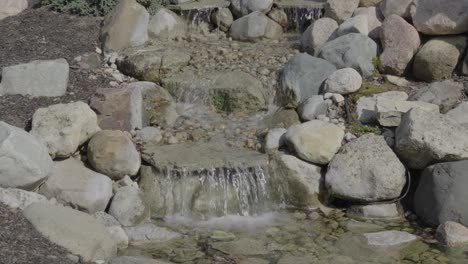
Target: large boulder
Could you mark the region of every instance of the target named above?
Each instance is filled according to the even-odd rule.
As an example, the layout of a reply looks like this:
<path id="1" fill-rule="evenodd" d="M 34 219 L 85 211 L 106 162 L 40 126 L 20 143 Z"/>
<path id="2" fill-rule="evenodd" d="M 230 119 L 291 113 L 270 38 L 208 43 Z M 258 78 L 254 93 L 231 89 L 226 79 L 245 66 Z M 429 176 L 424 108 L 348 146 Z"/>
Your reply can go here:
<path id="1" fill-rule="evenodd" d="M 413 26 L 397 15 L 388 15 L 382 25 L 381 34 L 381 40 L 384 51 L 379 58 L 379 69 L 382 73 L 400 76 L 404 74 L 413 57 L 416 53 L 421 43 L 419 34 Z"/>
<path id="2" fill-rule="evenodd" d="M 281 106 L 291 108 L 296 108 L 298 105 L 314 95 L 318 95 L 323 82 L 336 70 L 336 67 L 325 60 L 314 57 L 304 53 L 296 55 L 290 59 L 283 69 L 280 79 L 280 84 L 277 99 L 278 102 Z"/>
<path id="3" fill-rule="evenodd" d="M 240 17 L 245 16 L 253 12 L 254 12 L 258 11 L 266 14 L 271 8 L 273 4 L 273 0 L 251 0 L 247 1 L 241 0 L 230 0 L 231 4 L 230 6 L 233 14 L 237 17 Z"/>
<path id="4" fill-rule="evenodd" d="M 46 143 L 49 150 L 49 154 L 53 157 L 62 158 L 68 157 L 75 153 L 79 147 L 90 139 L 94 134 L 100 130 L 97 121 L 97 117 L 94 111 L 85 103 L 79 101 L 73 103 L 52 105 L 46 108 L 39 108 L 34 114 L 32 120 L 32 127 L 31 134 Z"/>
<path id="5" fill-rule="evenodd" d="M 83 163 L 73 158 L 66 159 L 68 160 L 54 162 L 54 169 L 51 175 L 47 180 L 40 188 L 40 193 L 49 198 L 56 198 L 58 202 L 89 213 L 105 210 L 112 196 L 112 181 L 106 176 L 95 172 L 85 167 Z"/>
<path id="6" fill-rule="evenodd" d="M 373 6 L 374 7 L 361 7 L 357 9 L 356 10 L 352 16 L 356 16 L 363 15 L 367 17 L 368 29 L 368 36 L 375 40 L 380 38 L 380 34 L 382 22 L 384 19 L 384 17 L 381 12 L 380 9 Z"/>
<path id="7" fill-rule="evenodd" d="M 257 11 L 246 16 L 242 17 L 238 19 L 233 22 L 230 29 L 229 34 L 233 39 L 243 41 L 258 41 L 264 39 L 278 39 L 282 36 L 283 28 L 277 23 L 262 13 Z"/>
<path id="8" fill-rule="evenodd" d="M 382 0 L 360 0 L 359 5 L 361 7 L 374 7 L 378 5 Z"/>
<path id="9" fill-rule="evenodd" d="M 408 99 L 414 101 L 418 101 L 430 103 L 435 104 L 439 106 L 442 113 L 446 113 L 453 108 L 463 99 L 463 95 L 464 87 L 462 83 L 455 82 L 450 80 L 445 81 L 432 83 L 426 86 L 421 88 Z"/>
<path id="10" fill-rule="evenodd" d="M 143 223 L 149 219 L 150 214 L 149 207 L 146 206 L 143 198 L 143 194 L 138 189 L 131 186 L 126 186 L 118 189 L 112 200 L 111 204 L 109 208 L 109 214 L 113 216 L 124 226 L 132 226 L 137 225 Z"/>
<path id="11" fill-rule="evenodd" d="M 185 50 L 170 47 L 151 46 L 147 47 L 129 48 L 122 52 L 122 55 L 117 58 L 116 63 L 119 70 L 123 73 L 142 81 L 158 82 L 166 76 L 179 71 L 181 67 L 186 66 L 191 58 L 191 53 Z"/>
<path id="12" fill-rule="evenodd" d="M 47 203 L 50 201 L 46 197 L 37 193 L 23 190 L 14 188 L 0 188 L 0 203 L 4 204 L 11 208 L 22 210 L 29 206 L 30 204 L 37 203 Z"/>
<path id="13" fill-rule="evenodd" d="M 224 32 L 228 32 L 230 27 L 234 21 L 233 15 L 232 15 L 231 11 L 227 8 L 220 8 L 216 10 L 211 14 L 211 19 L 216 26 L 222 31 Z"/>
<path id="14" fill-rule="evenodd" d="M 319 198 L 320 188 L 323 183 L 322 180 L 323 169 L 319 166 L 311 164 L 295 157 L 290 155 L 279 154 L 274 156 L 273 160 L 270 164 L 271 168 L 271 174 L 275 176 L 273 180 L 279 183 L 271 183 L 282 187 L 285 195 L 285 202 L 289 205 L 299 208 L 309 208 L 319 206 Z"/>
<path id="15" fill-rule="evenodd" d="M 151 38 L 169 39 L 173 39 L 177 37 L 181 37 L 186 35 L 187 27 L 186 22 L 175 13 L 165 8 L 160 8 L 151 18 L 149 22 L 148 29 L 148 36 Z"/>
<path id="16" fill-rule="evenodd" d="M 371 39 L 368 36 L 357 33 L 351 33 L 335 39 L 325 44 L 317 51 L 315 55 L 330 62 L 340 69 L 343 68 L 353 68 L 363 75 L 365 78 L 373 74 L 374 68 L 372 61 L 377 55 L 377 44 Z"/>
<path id="17" fill-rule="evenodd" d="M 105 18 L 103 22 L 103 26 L 101 27 L 100 38 L 103 44 L 104 50 L 110 50 L 119 51 L 129 47 L 138 46 L 144 44 L 148 39 L 148 27 L 150 16 L 146 8 L 141 5 L 134 0 L 121 0 L 117 5 Z"/>
<path id="18" fill-rule="evenodd" d="M 446 116 L 466 128 L 468 128 L 468 114 L 467 116 L 468 110 L 468 102 L 465 101 L 461 103 L 458 106 L 451 110 L 446 113 Z"/>
<path id="19" fill-rule="evenodd" d="M 358 6 L 360 1 L 358 0 L 345 0 L 347 1 L 339 0 L 327 0 L 327 2 L 325 6 L 325 16 L 331 18 L 335 20 L 339 23 L 341 23 L 350 18 L 355 10 Z"/>
<path id="20" fill-rule="evenodd" d="M 25 189 L 33 189 L 39 184 L 47 178 L 52 170 L 53 163 L 48 153 L 47 147 L 35 137 L 21 129 L 7 124 L 7 123 L 0 121 L 0 187 L 6 188 L 9 187 Z"/>
<path id="21" fill-rule="evenodd" d="M 319 48 L 329 40 L 332 35 L 338 27 L 338 23 L 334 20 L 330 18 L 325 17 L 314 21 L 311 24 L 304 32 L 301 37 L 301 44 L 303 48 L 312 50 L 312 51 Z"/>
<path id="22" fill-rule="evenodd" d="M 465 128 L 441 114 L 431 112 L 427 112 L 416 108 L 414 108 L 403 115 L 400 126 L 396 129 L 396 152 L 409 168 L 416 169 L 424 169 L 429 165 L 438 162 L 463 160 L 468 158 L 468 134 Z"/>
<path id="23" fill-rule="evenodd" d="M 107 260 L 116 255 L 117 251 L 116 243 L 112 238 L 106 227 L 98 222 L 91 216 L 85 213 L 66 207 L 53 205 L 42 203 L 34 203 L 27 207 L 22 213 L 26 218 L 43 236 L 48 238 L 52 242 L 70 251 L 72 254 L 80 256 L 84 261 Z"/>
<path id="24" fill-rule="evenodd" d="M 462 246 L 468 244 L 468 228 L 456 222 L 450 221 L 446 221 L 448 222 L 443 223 L 437 228 L 436 235 L 437 239 L 446 245 L 450 247 Z"/>
<path id="25" fill-rule="evenodd" d="M 458 34 L 468 32 L 468 11 L 468 2 L 465 0 L 455 0 L 448 2 L 436 0 L 414 0 L 414 5 L 411 10 L 412 20 L 414 25 L 418 31 L 428 35 L 441 35 Z"/>
<path id="26" fill-rule="evenodd" d="M 316 119 L 321 115 L 326 115 L 328 110 L 328 105 L 326 101 L 324 99 L 322 95 L 314 95 L 302 103 L 297 109 L 297 111 L 301 119 L 305 121 L 310 121 Z"/>
<path id="27" fill-rule="evenodd" d="M 337 199 L 356 202 L 375 202 L 394 199 L 399 197 L 406 183 L 405 168 L 393 151 L 387 144 L 383 136 L 379 136 L 372 134 L 366 134 L 346 144 L 334 157 L 328 166 L 328 170 L 325 176 L 325 185 L 328 195 Z"/>
<path id="28" fill-rule="evenodd" d="M 7 17 L 16 15 L 27 9 L 29 4 L 27 0 L 0 0 L 0 6 L 2 7 L 0 11 L 0 20 L 1 20 Z"/>
<path id="29" fill-rule="evenodd" d="M 102 130 L 94 135 L 88 144 L 87 153 L 89 161 L 93 168 L 97 171 L 108 176 L 117 181 L 127 175 L 133 176 L 138 173 L 141 163 L 140 155 L 129 137 L 121 131 Z"/>
<path id="30" fill-rule="evenodd" d="M 412 4 L 414 0 L 383 0 L 380 4 L 380 9 L 385 17 L 388 17 L 392 15 L 396 15 L 403 18 L 408 19 L 412 18 L 411 17 L 411 13 L 410 12 L 411 8 L 411 4 Z"/>
<path id="31" fill-rule="evenodd" d="M 357 71 L 352 68 L 345 68 L 336 71 L 327 78 L 324 85 L 324 92 L 336 93 L 344 95 L 356 92 L 361 88 L 362 82 L 362 77 Z"/>
<path id="32" fill-rule="evenodd" d="M 463 161 L 440 163 L 430 166 L 424 170 L 414 196 L 414 208 L 415 212 L 420 219 L 431 226 L 435 227 L 447 221 L 453 221 L 458 222 L 464 225 L 468 225 L 468 208 L 464 202 L 468 197 L 466 190 L 468 183 L 468 179 L 465 174 L 468 168 L 468 161 Z"/>
<path id="33" fill-rule="evenodd" d="M 428 82 L 450 78 L 454 70 L 461 59 L 467 46 L 467 36 L 454 36 L 452 37 L 440 37 L 432 39 L 423 46 L 416 55 L 413 65 L 413 73 L 416 78 Z"/>
<path id="34" fill-rule="evenodd" d="M 292 151 L 296 153 L 299 158 L 317 164 L 323 165 L 328 164 L 340 147 L 343 139 L 344 133 L 343 129 L 333 124 L 317 120 L 313 120 L 302 124 L 291 126 L 285 134 L 285 141 Z"/>
<path id="35" fill-rule="evenodd" d="M 69 77 L 69 63 L 64 59 L 59 59 L 55 60 L 38 60 L 23 64 L 6 67 L 2 69 L 0 89 L 0 94 L 13 94 L 37 96 L 46 96 L 48 97 L 61 96 L 66 93 Z"/>
<path id="36" fill-rule="evenodd" d="M 401 122 L 401 118 L 403 114 L 404 114 L 413 108 L 417 108 L 429 112 L 439 113 L 439 107 L 438 105 L 425 102 L 413 101 L 403 101 L 393 100 L 383 97 L 379 97 L 381 98 L 376 98 L 375 110 L 377 114 L 377 118 L 380 125 L 386 127 L 397 127 Z"/>
<path id="37" fill-rule="evenodd" d="M 378 98 L 383 98 L 388 99 L 394 101 L 406 101 L 409 95 L 404 92 L 396 91 L 390 91 L 386 92 L 372 95 L 373 96 L 359 98 L 356 104 L 356 109 L 357 119 L 362 123 L 366 124 L 371 123 L 376 123 L 377 119 L 376 103 Z"/>
<path id="38" fill-rule="evenodd" d="M 368 35 L 369 31 L 367 17 L 366 15 L 357 15 L 348 19 L 341 24 L 332 35 L 330 39 L 331 40 L 350 33 L 359 33 L 364 35 Z"/>
<path id="39" fill-rule="evenodd" d="M 178 101 L 211 106 L 218 110 L 229 112 L 254 112 L 266 108 L 266 92 L 261 81 L 249 74 L 241 71 L 233 71 L 229 72 L 210 73 L 200 76 L 192 72 L 188 72 L 177 74 L 163 80 L 163 87 L 171 93 Z"/>

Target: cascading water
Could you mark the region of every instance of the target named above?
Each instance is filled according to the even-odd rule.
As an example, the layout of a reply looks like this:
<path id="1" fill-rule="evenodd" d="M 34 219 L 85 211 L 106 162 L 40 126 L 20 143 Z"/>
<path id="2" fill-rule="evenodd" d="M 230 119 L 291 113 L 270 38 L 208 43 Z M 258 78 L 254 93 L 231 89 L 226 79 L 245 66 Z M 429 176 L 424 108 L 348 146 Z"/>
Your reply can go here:
<path id="1" fill-rule="evenodd" d="M 323 13 L 323 9 L 314 7 L 285 7 L 284 10 L 287 16 L 288 20 L 288 25 L 286 28 L 286 32 L 296 32 L 300 33 L 304 32 L 311 23 L 316 20 L 322 17 Z"/>

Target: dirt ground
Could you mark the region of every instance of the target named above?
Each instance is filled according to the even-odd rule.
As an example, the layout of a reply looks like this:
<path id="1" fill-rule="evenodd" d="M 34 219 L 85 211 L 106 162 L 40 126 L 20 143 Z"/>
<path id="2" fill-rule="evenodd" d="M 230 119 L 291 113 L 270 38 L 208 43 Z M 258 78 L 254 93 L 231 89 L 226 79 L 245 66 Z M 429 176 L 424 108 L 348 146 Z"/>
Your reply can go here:
<path id="1" fill-rule="evenodd" d="M 91 17 L 80 17 L 52 12 L 44 8 L 26 10 L 20 15 L 6 18 L 0 22 L 0 68 L 41 59 L 51 59 L 66 58 L 70 66 L 70 78 L 67 92 L 64 96 L 51 98 L 43 97 L 31 97 L 15 95 L 8 95 L 0 96 L 0 120 L 22 128 L 27 128 L 29 122 L 36 109 L 53 104 L 82 100 L 87 101 L 97 88 L 105 88 L 109 86 L 109 79 L 99 71 L 79 69 L 74 58 L 89 52 L 94 52 L 99 45 L 99 31 L 101 18 Z"/>

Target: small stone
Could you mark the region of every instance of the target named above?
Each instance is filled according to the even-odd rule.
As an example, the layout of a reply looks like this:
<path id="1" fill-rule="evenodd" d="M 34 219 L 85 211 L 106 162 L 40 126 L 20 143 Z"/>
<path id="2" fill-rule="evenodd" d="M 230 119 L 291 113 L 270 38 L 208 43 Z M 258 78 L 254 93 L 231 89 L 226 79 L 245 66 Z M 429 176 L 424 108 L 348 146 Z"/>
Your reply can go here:
<path id="1" fill-rule="evenodd" d="M 418 238 L 414 235 L 410 234 L 406 232 L 398 231 L 390 230 L 392 231 L 386 231 L 371 233 L 367 233 L 363 234 L 367 245 L 375 247 L 382 248 L 397 246 L 401 246 L 401 245 L 416 241 Z"/>
<path id="2" fill-rule="evenodd" d="M 324 89 L 325 92 L 334 93 L 344 95 L 356 92 L 361 88 L 362 82 L 362 77 L 357 71 L 352 68 L 345 68 L 336 71 L 328 77 L 325 82 Z"/>

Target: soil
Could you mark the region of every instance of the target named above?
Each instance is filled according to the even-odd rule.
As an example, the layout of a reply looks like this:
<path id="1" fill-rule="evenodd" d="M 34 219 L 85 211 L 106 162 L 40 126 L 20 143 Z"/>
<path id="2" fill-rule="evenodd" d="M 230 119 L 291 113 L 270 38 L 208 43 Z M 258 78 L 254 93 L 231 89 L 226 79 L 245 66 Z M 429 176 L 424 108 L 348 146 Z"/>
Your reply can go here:
<path id="1" fill-rule="evenodd" d="M 79 17 L 50 11 L 44 8 L 26 10 L 19 15 L 6 18 L 0 22 L 0 68 L 36 60 L 65 58 L 70 65 L 70 74 L 67 92 L 63 97 L 32 97 L 16 95 L 6 95 L 0 96 L 0 120 L 22 128 L 27 128 L 31 118 L 36 109 L 59 103 L 66 103 L 81 100 L 86 102 L 97 88 L 108 88 L 110 79 L 99 69 L 88 70 L 80 68 L 74 58 L 87 53 L 94 53 L 99 45 L 99 31 L 102 18 L 96 17 Z"/>
<path id="2" fill-rule="evenodd" d="M 64 249 L 50 242 L 39 233 L 22 215 L 20 211 L 12 209 L 1 203 L 0 204 L 0 263 L 5 264 L 68 264 L 73 262 L 65 256 L 69 253 Z"/>

